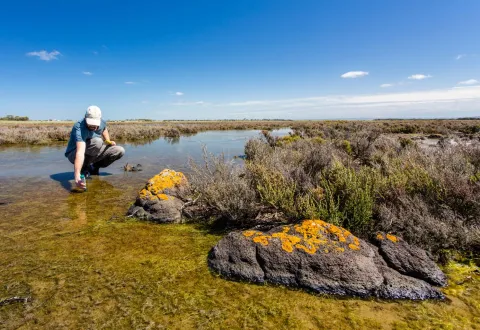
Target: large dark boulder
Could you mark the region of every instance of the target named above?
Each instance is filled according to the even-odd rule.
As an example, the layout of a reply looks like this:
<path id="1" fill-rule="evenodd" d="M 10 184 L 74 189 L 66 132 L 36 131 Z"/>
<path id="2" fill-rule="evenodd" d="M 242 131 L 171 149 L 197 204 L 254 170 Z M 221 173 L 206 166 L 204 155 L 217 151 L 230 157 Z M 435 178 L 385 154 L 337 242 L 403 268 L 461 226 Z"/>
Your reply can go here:
<path id="1" fill-rule="evenodd" d="M 443 295 L 438 290 L 422 280 L 401 274 L 394 269 L 390 268 L 380 255 L 376 247 L 354 236 L 345 229 L 317 220 L 306 220 L 301 225 L 276 227 L 266 232 L 253 230 L 229 233 L 209 252 L 208 263 L 212 269 L 228 279 L 247 281 L 257 283 L 267 282 L 301 288 L 318 293 L 368 297 L 377 297 L 393 299 L 442 299 Z"/>
<path id="2" fill-rule="evenodd" d="M 402 274 L 421 279 L 437 286 L 447 286 L 447 279 L 445 275 L 435 263 L 435 262 L 430 259 L 425 251 L 417 247 L 411 246 L 399 237 L 390 234 L 378 233 L 375 238 L 375 243 L 378 247 L 380 254 L 390 267 L 396 270 Z"/>
<path id="3" fill-rule="evenodd" d="M 136 217 L 140 219 L 152 221 L 160 223 L 180 223 L 182 220 L 182 209 L 184 205 L 183 201 L 177 197 L 188 184 L 186 178 L 182 173 L 167 169 L 161 172 L 150 179 L 142 190 L 138 194 L 135 202 L 128 210 L 127 215 Z"/>

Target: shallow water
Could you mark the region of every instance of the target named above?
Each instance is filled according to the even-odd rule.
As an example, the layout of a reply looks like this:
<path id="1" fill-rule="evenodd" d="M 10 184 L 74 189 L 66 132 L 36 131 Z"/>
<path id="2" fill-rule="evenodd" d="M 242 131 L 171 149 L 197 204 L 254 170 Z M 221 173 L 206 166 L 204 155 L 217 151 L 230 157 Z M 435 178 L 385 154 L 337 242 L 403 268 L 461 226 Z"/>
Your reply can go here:
<path id="1" fill-rule="evenodd" d="M 202 146 L 206 146 L 209 152 L 216 154 L 224 153 L 227 159 L 244 153 L 245 142 L 250 138 L 259 136 L 259 130 L 250 131 L 209 131 L 190 136 L 183 136 L 177 139 L 169 138 L 162 138 L 154 141 L 142 143 L 132 143 L 119 141 L 119 145 L 125 147 L 126 153 L 122 159 L 101 172 L 105 174 L 121 174 L 125 163 L 135 164 L 139 163 L 143 165 L 145 171 L 148 175 L 158 172 L 160 168 L 169 168 L 180 170 L 187 168 L 187 163 L 189 158 L 199 161 L 202 159 Z M 73 167 L 64 156 L 65 144 L 49 146 L 9 146 L 0 148 L 0 178 L 11 177 L 50 177 L 55 174 L 73 171 Z M 273 135 L 288 135 L 289 129 L 275 130 Z"/>
<path id="2" fill-rule="evenodd" d="M 21 148 L 3 148 L 0 152 L 0 300 L 16 296 L 31 298 L 27 304 L 18 303 L 0 306 L 0 328 L 11 329 L 112 329 L 222 329 L 226 328 L 267 329 L 342 329 L 439 328 L 473 328 L 480 320 L 478 293 L 480 289 L 476 280 L 454 288 L 447 302 L 395 302 L 324 297 L 282 287 L 253 285 L 227 281 L 209 272 L 206 261 L 208 252 L 224 234 L 212 232 L 198 224 L 174 225 L 159 225 L 127 218 L 125 214 L 145 180 L 166 167 L 178 170 L 187 169 L 188 156 L 201 161 L 203 143 L 214 153 L 222 152 L 228 157 L 242 154 L 246 139 L 257 135 L 258 131 L 207 132 L 173 141 L 163 139 L 140 145 L 124 143 L 127 153 L 122 160 L 101 172 L 101 176 L 88 180 L 88 192 L 80 194 L 70 193 L 73 166 L 63 157 L 64 146 Z M 145 171 L 125 174 L 121 166 L 127 162 L 143 164 Z"/>

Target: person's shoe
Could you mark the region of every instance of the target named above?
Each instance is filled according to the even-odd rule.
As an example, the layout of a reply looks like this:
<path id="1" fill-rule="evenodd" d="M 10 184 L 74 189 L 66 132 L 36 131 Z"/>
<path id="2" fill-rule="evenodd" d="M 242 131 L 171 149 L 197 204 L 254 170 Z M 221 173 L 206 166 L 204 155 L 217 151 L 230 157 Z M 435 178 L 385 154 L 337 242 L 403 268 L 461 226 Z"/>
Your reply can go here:
<path id="1" fill-rule="evenodd" d="M 91 163 L 88 167 L 88 171 L 90 174 L 91 175 L 99 175 L 99 168 L 92 164 Z"/>

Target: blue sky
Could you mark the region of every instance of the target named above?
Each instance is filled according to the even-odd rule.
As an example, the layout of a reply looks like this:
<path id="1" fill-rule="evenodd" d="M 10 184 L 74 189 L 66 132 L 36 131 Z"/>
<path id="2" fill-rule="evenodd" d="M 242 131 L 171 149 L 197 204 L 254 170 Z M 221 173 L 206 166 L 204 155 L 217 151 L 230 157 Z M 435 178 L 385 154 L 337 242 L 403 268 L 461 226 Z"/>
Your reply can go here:
<path id="1" fill-rule="evenodd" d="M 98 105 L 107 119 L 151 118 L 156 119 L 237 119 L 284 118 L 299 119 L 480 116 L 480 26 L 478 22 L 480 0 L 451 1 L 373 0 L 306 1 L 301 0 L 183 1 L 131 1 L 127 3 L 116 1 L 19 1 L 2 3 L 0 13 L 0 117 L 9 114 L 27 116 L 33 119 L 80 119 L 89 105 Z"/>

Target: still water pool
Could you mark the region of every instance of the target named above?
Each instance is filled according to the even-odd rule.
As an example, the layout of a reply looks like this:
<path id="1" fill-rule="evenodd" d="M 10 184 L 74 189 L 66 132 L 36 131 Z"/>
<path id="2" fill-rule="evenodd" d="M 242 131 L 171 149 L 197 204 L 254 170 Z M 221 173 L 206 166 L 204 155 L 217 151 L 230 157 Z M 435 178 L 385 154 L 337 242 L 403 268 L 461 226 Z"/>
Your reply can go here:
<path id="1" fill-rule="evenodd" d="M 177 139 L 163 138 L 145 143 L 130 143 L 126 141 L 117 143 L 125 148 L 126 153 L 123 158 L 101 172 L 105 174 L 123 174 L 123 165 L 127 163 L 134 164 L 141 163 L 147 174 L 157 173 L 161 169 L 168 167 L 180 171 L 186 169 L 189 157 L 199 162 L 202 158 L 202 146 L 206 146 L 209 152 L 216 154 L 224 153 L 226 158 L 232 158 L 237 155 L 243 154 L 245 142 L 250 138 L 259 136 L 259 131 L 255 130 L 248 131 L 209 131 L 190 136 L 183 136 Z M 42 177 L 46 178 L 56 173 L 73 172 L 73 167 L 64 156 L 65 144 L 49 146 L 0 147 L 0 179 L 11 177 Z M 275 130 L 274 135 L 284 135 L 288 133 L 289 129 Z"/>

